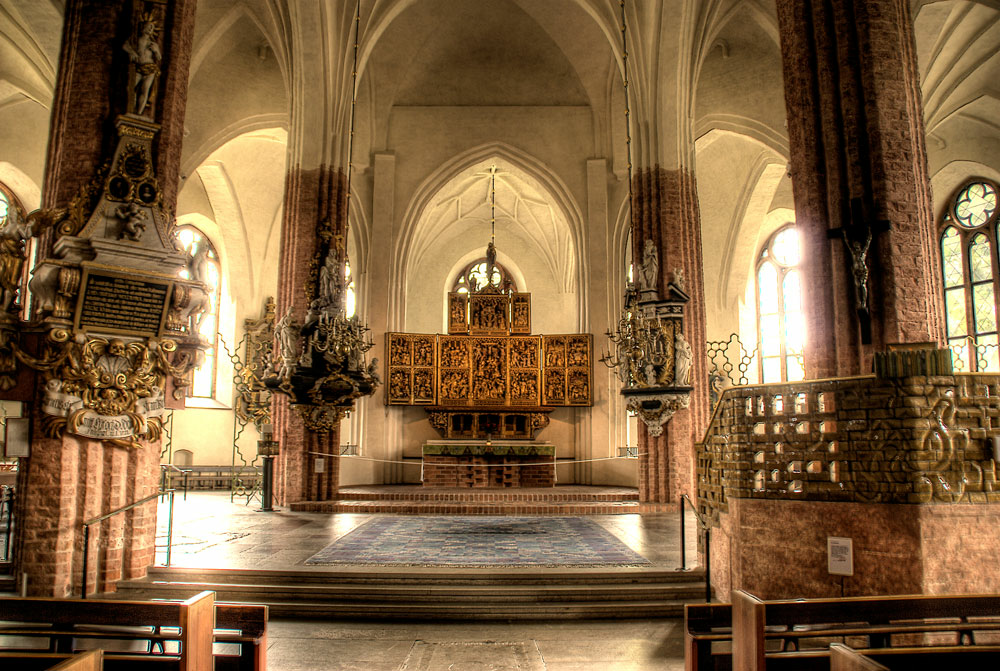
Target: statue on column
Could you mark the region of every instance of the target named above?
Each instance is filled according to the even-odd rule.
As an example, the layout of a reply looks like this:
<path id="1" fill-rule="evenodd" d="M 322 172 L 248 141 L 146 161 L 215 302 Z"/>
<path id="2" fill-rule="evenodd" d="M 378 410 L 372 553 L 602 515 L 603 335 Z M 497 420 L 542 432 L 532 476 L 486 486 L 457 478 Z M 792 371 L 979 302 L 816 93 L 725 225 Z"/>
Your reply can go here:
<path id="1" fill-rule="evenodd" d="M 644 244 L 642 260 L 639 270 L 639 283 L 641 291 L 657 291 L 659 271 L 659 263 L 658 252 L 655 243 L 651 240 L 647 239 Z"/>
<path id="2" fill-rule="evenodd" d="M 154 94 L 154 87 L 159 76 L 162 56 L 161 50 L 155 38 L 158 26 L 150 12 L 142 16 L 139 26 L 139 33 L 135 40 L 123 44 L 123 50 L 127 53 L 132 64 L 131 91 L 132 97 L 129 111 L 137 115 L 152 118 L 152 114 L 144 113 Z"/>
<path id="3" fill-rule="evenodd" d="M 682 332 L 678 330 L 675 336 L 675 351 L 674 386 L 688 386 L 690 383 L 691 366 L 693 358 L 692 349 Z"/>

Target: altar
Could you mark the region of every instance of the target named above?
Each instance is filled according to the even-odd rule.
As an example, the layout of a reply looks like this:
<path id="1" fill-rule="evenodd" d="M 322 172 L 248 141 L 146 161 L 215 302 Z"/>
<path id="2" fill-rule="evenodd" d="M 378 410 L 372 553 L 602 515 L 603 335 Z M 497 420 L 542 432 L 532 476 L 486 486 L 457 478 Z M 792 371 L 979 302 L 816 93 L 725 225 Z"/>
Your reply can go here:
<path id="1" fill-rule="evenodd" d="M 549 413 L 559 407 L 592 406 L 592 338 L 590 334 L 530 335 L 530 293 L 503 292 L 489 285 L 475 293 L 449 293 L 448 334 L 387 333 L 386 343 L 387 378 L 386 405 L 422 406 L 441 440 L 426 441 L 422 446 L 421 481 L 427 487 L 550 487 L 556 484 L 556 445 L 538 441 L 536 435 L 549 424 Z"/>
<path id="2" fill-rule="evenodd" d="M 427 487 L 553 487 L 556 481 L 555 460 L 556 450 L 553 444 L 548 443 L 513 441 L 471 441 L 450 440 L 425 442 L 422 449 L 422 484 Z"/>

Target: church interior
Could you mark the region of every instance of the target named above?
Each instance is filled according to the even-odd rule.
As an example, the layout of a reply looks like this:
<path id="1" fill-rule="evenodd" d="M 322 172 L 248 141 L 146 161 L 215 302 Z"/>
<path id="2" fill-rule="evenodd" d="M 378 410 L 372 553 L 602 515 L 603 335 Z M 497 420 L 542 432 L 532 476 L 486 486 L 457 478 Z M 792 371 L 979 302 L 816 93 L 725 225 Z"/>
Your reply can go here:
<path id="1" fill-rule="evenodd" d="M 713 601 L 817 599 L 919 595 L 925 598 L 1000 593 L 1000 484 L 1000 210 L 1000 1 L 970 0 L 0 0 L 0 392 L 4 429 L 0 458 L 0 588 L 24 598 L 109 597 L 159 570 L 170 507 L 156 503 L 161 488 L 211 488 L 200 525 L 219 502 L 319 520 L 345 538 L 387 518 L 590 520 L 602 534 L 641 538 L 622 567 L 644 562 L 666 572 L 685 557 Z M 301 569 L 332 550 L 316 539 L 268 561 Z M 257 533 L 240 511 L 220 534 Z M 611 559 L 570 564 L 600 580 Z M 420 566 L 402 549 L 372 564 Z M 231 554 L 211 569 L 250 570 Z M 277 525 L 262 532 L 269 547 L 283 543 Z"/>

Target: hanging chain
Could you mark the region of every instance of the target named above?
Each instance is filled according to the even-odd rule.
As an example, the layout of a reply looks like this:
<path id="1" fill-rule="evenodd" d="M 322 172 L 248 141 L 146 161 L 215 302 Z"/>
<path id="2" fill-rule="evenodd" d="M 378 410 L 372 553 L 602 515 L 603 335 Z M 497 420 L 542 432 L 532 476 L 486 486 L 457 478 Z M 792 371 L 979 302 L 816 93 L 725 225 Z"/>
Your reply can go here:
<path id="1" fill-rule="evenodd" d="M 625 0 L 621 0 L 621 23 L 623 66 L 623 80 L 625 104 L 625 131 L 627 151 L 627 166 L 629 212 L 629 228 L 631 233 L 634 218 L 632 172 L 632 155 L 630 121 L 629 89 L 628 60 L 626 29 L 626 23 Z"/>

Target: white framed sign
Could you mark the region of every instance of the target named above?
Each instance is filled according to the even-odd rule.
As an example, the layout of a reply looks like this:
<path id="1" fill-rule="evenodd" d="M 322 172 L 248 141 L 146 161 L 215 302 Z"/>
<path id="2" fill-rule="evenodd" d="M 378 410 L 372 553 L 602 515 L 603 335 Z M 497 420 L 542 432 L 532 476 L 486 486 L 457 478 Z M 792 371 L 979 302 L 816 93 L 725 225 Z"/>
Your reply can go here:
<path id="1" fill-rule="evenodd" d="M 853 576 L 853 544 L 851 538 L 841 537 L 828 537 L 828 573 L 834 575 L 849 576 Z"/>

